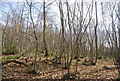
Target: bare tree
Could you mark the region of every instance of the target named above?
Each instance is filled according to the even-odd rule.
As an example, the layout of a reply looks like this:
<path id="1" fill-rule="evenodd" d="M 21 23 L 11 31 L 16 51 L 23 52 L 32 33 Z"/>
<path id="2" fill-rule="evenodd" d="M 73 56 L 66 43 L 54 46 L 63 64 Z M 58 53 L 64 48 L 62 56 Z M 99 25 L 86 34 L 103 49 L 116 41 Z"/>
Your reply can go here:
<path id="1" fill-rule="evenodd" d="M 32 9 L 33 3 L 32 2 L 28 3 L 27 1 L 28 7 L 29 5 L 30 16 L 32 24 L 34 31 L 33 30 L 35 41 L 35 49 L 36 47 L 35 54 L 34 65 L 34 69 L 32 69 L 36 71 L 36 62 L 38 51 L 38 38 L 36 34 L 36 30 L 35 32 L 36 28 L 32 15 Z"/>
<path id="2" fill-rule="evenodd" d="M 95 65 L 97 61 L 98 51 L 98 42 L 97 35 L 97 31 L 98 21 L 97 8 L 97 2 L 95 2 L 95 6 L 96 14 L 96 19 L 95 32 L 95 42 L 96 52 L 95 56 L 96 58 L 94 63 Z"/>
<path id="3" fill-rule="evenodd" d="M 45 4 L 45 0 L 43 2 L 43 9 L 44 21 L 43 34 L 43 40 L 44 46 L 45 56 L 48 56 L 48 51 L 46 41 L 46 15 Z"/>

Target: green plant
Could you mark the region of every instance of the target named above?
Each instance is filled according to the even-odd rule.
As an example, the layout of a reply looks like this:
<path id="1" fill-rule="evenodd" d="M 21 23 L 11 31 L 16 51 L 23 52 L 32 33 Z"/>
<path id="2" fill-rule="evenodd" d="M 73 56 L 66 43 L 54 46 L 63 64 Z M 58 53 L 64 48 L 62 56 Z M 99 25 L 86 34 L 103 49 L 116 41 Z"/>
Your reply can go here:
<path id="1" fill-rule="evenodd" d="M 7 55 L 10 54 L 14 54 L 18 53 L 18 50 L 17 50 L 15 45 L 8 45 L 7 49 L 6 47 L 5 49 L 4 47 L 3 54 Z"/>
<path id="2" fill-rule="evenodd" d="M 21 57 L 19 56 L 4 56 L 6 57 L 2 57 L 2 61 L 5 61 L 9 59 L 17 59 Z"/>

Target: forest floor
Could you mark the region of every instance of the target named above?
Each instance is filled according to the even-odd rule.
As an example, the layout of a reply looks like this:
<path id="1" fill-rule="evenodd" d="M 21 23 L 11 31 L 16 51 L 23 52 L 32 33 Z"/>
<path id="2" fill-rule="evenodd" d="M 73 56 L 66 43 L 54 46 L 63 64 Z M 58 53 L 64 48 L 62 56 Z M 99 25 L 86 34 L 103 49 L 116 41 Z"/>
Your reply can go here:
<path id="1" fill-rule="evenodd" d="M 67 70 L 62 68 L 65 65 L 61 64 L 55 64 L 51 63 L 39 62 L 38 60 L 37 65 L 37 74 L 32 74 L 28 73 L 30 66 L 29 68 L 25 66 L 21 65 L 21 67 L 19 64 L 13 63 L 12 62 L 7 64 L 3 66 L 2 67 L 3 75 L 3 79 L 62 79 L 62 78 L 67 72 Z M 82 60 L 78 62 L 78 71 L 76 76 L 80 78 L 78 79 L 117 79 L 118 75 L 118 71 L 115 67 L 114 62 L 111 60 L 98 59 L 98 61 L 96 65 L 86 66 L 87 65 L 82 65 L 81 63 L 83 59 L 80 59 Z M 75 60 L 73 60 L 73 61 L 70 68 L 70 72 L 73 73 L 75 70 Z M 103 69 L 105 68 L 102 68 L 106 66 L 110 68 L 108 69 Z M 20 60 L 22 59 L 17 59 Z"/>

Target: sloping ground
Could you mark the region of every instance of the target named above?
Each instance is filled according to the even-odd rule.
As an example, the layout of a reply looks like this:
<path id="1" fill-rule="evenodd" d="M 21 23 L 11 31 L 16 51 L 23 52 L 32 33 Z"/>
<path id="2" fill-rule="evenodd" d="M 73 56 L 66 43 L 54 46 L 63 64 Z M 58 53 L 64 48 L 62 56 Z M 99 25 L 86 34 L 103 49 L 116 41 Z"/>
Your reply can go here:
<path id="1" fill-rule="evenodd" d="M 37 75 L 33 74 L 29 74 L 28 72 L 28 68 L 24 66 L 20 66 L 19 64 L 12 63 L 8 63 L 8 64 L 3 66 L 3 79 L 61 79 L 67 72 L 67 70 L 63 69 L 62 70 L 63 65 L 57 64 L 52 64 L 42 63 L 38 62 L 38 68 L 37 66 L 38 73 Z M 118 75 L 118 73 L 117 69 L 116 69 L 114 64 L 113 61 L 109 60 L 110 61 L 102 60 L 98 60 L 98 62 L 96 66 L 91 66 L 81 65 L 79 62 L 78 66 L 78 70 L 77 77 L 79 77 L 81 79 L 117 79 Z M 73 62 L 70 68 L 71 72 L 74 72 L 75 68 L 75 62 Z M 102 67 L 106 66 L 110 68 L 111 69 L 105 69 Z"/>

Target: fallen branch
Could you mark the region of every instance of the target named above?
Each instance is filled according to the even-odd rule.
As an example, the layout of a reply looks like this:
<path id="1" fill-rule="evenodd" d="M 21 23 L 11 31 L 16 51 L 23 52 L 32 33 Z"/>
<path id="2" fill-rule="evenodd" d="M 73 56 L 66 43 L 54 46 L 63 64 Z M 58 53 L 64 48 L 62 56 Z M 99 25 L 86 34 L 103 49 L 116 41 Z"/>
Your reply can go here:
<path id="1" fill-rule="evenodd" d="M 21 62 L 14 60 L 9 60 L 2 62 L 3 67 L 6 63 L 7 64 L 13 62 L 18 64 L 23 65 L 27 67 L 28 67 L 28 65 L 22 62 Z"/>

